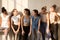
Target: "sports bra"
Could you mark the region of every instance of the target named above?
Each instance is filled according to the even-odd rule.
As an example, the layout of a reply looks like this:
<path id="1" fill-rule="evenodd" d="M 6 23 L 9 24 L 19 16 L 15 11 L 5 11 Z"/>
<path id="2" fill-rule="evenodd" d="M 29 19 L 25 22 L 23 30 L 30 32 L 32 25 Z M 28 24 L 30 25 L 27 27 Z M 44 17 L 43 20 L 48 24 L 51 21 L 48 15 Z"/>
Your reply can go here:
<path id="1" fill-rule="evenodd" d="M 24 24 L 26 24 L 24 23 L 30 24 L 30 17 L 28 20 L 25 16 L 23 20 Z"/>

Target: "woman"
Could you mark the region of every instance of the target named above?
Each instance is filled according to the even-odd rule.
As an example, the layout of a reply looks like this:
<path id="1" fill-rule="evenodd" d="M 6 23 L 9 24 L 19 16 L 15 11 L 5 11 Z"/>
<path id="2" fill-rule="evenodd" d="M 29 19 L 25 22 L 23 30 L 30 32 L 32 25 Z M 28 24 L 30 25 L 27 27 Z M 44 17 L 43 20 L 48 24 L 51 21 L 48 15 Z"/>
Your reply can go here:
<path id="1" fill-rule="evenodd" d="M 40 27 L 40 31 L 42 35 L 42 40 L 45 40 L 46 30 L 46 28 L 48 24 L 48 19 L 46 9 L 47 11 L 46 7 L 42 7 L 41 10 L 40 14 L 41 20 Z"/>
<path id="2" fill-rule="evenodd" d="M 38 39 L 39 37 L 38 36 L 40 24 L 40 19 L 38 15 L 38 10 L 34 9 L 32 12 L 33 16 L 31 16 L 31 22 L 32 28 L 31 26 L 32 32 L 32 40 L 40 40 Z"/>
<path id="3" fill-rule="evenodd" d="M 7 38 L 6 38 L 10 27 L 10 23 L 9 16 L 5 8 L 3 6 L 2 8 L 2 12 L 0 17 L 1 23 L 0 23 L 2 30 L 4 34 L 2 36 L 2 40 L 7 40 Z"/>
<path id="4" fill-rule="evenodd" d="M 20 15 L 18 15 L 18 13 L 17 9 L 13 9 L 11 17 L 11 27 L 15 36 L 15 40 L 17 40 L 17 36 L 20 28 Z"/>
<path id="5" fill-rule="evenodd" d="M 53 5 L 50 9 L 49 18 L 50 22 L 50 26 L 49 29 L 50 27 L 51 36 L 52 40 L 58 40 L 58 27 L 57 23 L 58 17 L 56 10 L 56 5 Z M 56 18 L 57 18 L 57 19 L 56 20 Z"/>
<path id="6" fill-rule="evenodd" d="M 28 35 L 29 37 L 31 33 L 30 29 L 31 31 L 30 27 L 31 29 L 30 22 L 30 10 L 26 8 L 25 10 L 24 8 L 24 14 L 21 19 L 21 24 L 22 30 L 23 40 L 28 40 Z"/>

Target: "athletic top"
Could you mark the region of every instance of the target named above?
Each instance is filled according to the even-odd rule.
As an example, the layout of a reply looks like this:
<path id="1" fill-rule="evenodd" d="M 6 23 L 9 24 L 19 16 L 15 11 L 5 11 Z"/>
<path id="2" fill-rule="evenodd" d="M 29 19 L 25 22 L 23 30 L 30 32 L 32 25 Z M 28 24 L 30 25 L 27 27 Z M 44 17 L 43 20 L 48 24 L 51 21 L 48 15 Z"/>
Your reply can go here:
<path id="1" fill-rule="evenodd" d="M 55 19 L 55 14 L 56 13 L 52 12 L 50 14 L 50 23 L 54 23 Z"/>
<path id="2" fill-rule="evenodd" d="M 16 15 L 18 16 L 12 16 L 11 20 L 13 21 L 14 25 L 18 25 L 18 20 L 19 22 L 20 15 Z"/>
<path id="3" fill-rule="evenodd" d="M 24 24 L 28 23 L 26 24 L 30 25 L 30 17 L 28 20 L 25 16 L 24 19 Z"/>
<path id="4" fill-rule="evenodd" d="M 1 27 L 6 28 L 8 28 L 9 27 L 7 21 L 8 23 L 9 16 L 8 14 L 5 18 L 1 12 L 2 22 Z"/>

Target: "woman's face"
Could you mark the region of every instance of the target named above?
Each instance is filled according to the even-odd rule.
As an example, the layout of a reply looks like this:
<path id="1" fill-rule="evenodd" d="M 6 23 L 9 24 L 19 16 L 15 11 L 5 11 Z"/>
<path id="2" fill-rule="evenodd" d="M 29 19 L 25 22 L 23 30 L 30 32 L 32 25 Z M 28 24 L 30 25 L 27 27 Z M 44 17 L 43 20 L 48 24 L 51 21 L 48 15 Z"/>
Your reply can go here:
<path id="1" fill-rule="evenodd" d="M 33 11 L 32 10 L 32 15 L 35 16 L 37 14 Z"/>
<path id="2" fill-rule="evenodd" d="M 54 8 L 52 6 L 50 9 L 50 12 L 53 12 L 54 10 Z"/>
<path id="3" fill-rule="evenodd" d="M 25 11 L 27 10 L 24 10 L 24 14 L 25 16 L 27 12 Z"/>
<path id="4" fill-rule="evenodd" d="M 13 14 L 16 15 L 18 14 L 18 11 L 16 10 L 14 10 Z"/>
<path id="5" fill-rule="evenodd" d="M 28 15 L 28 11 L 24 10 L 24 15 Z"/>

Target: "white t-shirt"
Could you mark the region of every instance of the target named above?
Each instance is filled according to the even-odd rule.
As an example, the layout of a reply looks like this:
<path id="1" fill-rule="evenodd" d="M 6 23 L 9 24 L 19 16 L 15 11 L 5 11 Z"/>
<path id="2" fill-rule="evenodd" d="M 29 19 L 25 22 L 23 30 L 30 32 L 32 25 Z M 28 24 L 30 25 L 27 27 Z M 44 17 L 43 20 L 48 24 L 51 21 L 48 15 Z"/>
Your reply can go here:
<path id="1" fill-rule="evenodd" d="M 20 18 L 20 15 L 16 15 L 18 16 L 12 16 L 11 20 L 13 21 L 15 25 L 18 25 L 18 22 Z"/>
<path id="2" fill-rule="evenodd" d="M 9 16 L 8 14 L 5 18 L 1 12 L 2 22 L 1 27 L 4 28 L 8 28 L 9 27 L 7 21 L 8 23 Z"/>

